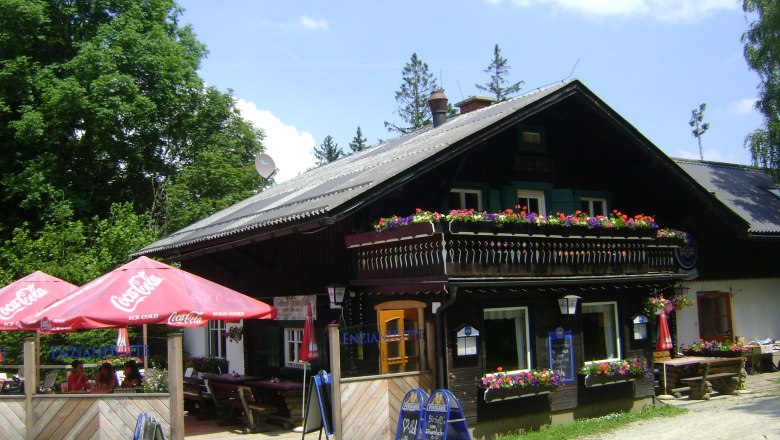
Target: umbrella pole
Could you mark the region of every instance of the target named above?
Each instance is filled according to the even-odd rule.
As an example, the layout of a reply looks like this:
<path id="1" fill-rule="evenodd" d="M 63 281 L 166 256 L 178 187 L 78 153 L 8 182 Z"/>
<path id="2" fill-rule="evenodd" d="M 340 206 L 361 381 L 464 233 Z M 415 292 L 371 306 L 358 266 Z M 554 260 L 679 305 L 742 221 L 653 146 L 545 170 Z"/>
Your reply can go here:
<path id="1" fill-rule="evenodd" d="M 306 417 L 305 413 L 306 405 L 306 372 L 307 362 L 304 361 L 303 386 L 302 421 L 300 428 L 297 427 L 292 431 L 297 432 L 302 432 L 303 434 L 302 439 L 305 434 L 305 423 Z"/>
<path id="2" fill-rule="evenodd" d="M 148 370 L 148 360 L 147 337 L 147 324 L 143 324 L 142 328 L 143 338 L 143 349 L 144 361 L 143 359 L 144 367 L 144 373 L 147 374 Z"/>
<path id="3" fill-rule="evenodd" d="M 35 370 L 38 376 L 34 378 L 36 385 L 40 382 L 41 373 L 40 354 L 40 330 L 36 330 L 35 353 L 36 351 L 36 365 L 39 367 Z"/>

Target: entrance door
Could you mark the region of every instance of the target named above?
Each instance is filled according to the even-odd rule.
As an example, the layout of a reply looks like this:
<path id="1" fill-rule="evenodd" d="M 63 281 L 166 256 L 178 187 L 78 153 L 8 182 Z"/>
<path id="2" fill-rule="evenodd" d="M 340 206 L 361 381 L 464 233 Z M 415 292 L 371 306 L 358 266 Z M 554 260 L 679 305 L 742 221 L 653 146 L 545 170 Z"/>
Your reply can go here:
<path id="1" fill-rule="evenodd" d="M 729 292 L 699 292 L 697 295 L 700 338 L 706 341 L 715 340 L 733 340 L 733 335 L 730 296 Z"/>
<path id="2" fill-rule="evenodd" d="M 419 336 L 418 309 L 389 309 L 387 310 L 378 310 L 380 341 L 380 369 L 382 374 L 420 370 L 419 359 L 420 361 L 418 340 Z"/>

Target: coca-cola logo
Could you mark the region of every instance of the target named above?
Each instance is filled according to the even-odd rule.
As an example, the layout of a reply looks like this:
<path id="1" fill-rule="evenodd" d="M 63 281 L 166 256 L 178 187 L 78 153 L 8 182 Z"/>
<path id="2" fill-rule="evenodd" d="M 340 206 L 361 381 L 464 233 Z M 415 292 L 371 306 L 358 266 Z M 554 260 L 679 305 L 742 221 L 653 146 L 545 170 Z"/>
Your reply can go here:
<path id="1" fill-rule="evenodd" d="M 32 305 L 37 301 L 46 296 L 49 292 L 44 289 L 35 287 L 34 283 L 30 283 L 28 286 L 24 287 L 17 291 L 15 296 L 7 303 L 1 306 L 0 307 L 0 318 L 6 320 L 10 319 L 15 315 L 21 311 Z"/>
<path id="2" fill-rule="evenodd" d="M 168 326 L 178 326 L 182 327 L 197 326 L 201 325 L 204 321 L 204 317 L 202 312 L 191 311 L 187 313 L 182 313 L 174 312 L 169 316 L 168 321 Z"/>
<path id="3" fill-rule="evenodd" d="M 110 299 L 111 304 L 118 309 L 129 313 L 134 311 L 143 300 L 154 292 L 155 288 L 162 283 L 165 279 L 154 275 L 146 275 L 144 271 L 140 270 L 137 274 L 129 279 L 128 283 L 130 287 L 120 296 L 112 295 Z"/>

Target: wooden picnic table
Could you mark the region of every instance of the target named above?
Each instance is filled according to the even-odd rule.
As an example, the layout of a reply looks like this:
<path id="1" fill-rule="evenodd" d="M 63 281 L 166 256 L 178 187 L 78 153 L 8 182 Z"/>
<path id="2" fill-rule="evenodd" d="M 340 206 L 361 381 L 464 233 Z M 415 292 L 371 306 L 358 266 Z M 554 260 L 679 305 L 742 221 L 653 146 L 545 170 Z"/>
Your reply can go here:
<path id="1" fill-rule="evenodd" d="M 302 422 L 303 383 L 289 380 L 279 380 L 268 379 L 262 380 L 249 381 L 244 384 L 251 387 L 255 391 L 255 396 L 263 402 L 276 407 L 276 412 L 268 416 L 269 422 L 274 422 L 287 429 L 297 426 Z"/>
<path id="2" fill-rule="evenodd" d="M 735 362 L 735 358 L 717 357 L 686 356 L 678 358 L 654 361 L 655 367 L 658 371 L 659 375 L 660 385 L 665 394 L 685 386 L 680 380 L 700 375 L 702 365 L 708 364 L 711 368 L 720 365 L 731 364 Z"/>

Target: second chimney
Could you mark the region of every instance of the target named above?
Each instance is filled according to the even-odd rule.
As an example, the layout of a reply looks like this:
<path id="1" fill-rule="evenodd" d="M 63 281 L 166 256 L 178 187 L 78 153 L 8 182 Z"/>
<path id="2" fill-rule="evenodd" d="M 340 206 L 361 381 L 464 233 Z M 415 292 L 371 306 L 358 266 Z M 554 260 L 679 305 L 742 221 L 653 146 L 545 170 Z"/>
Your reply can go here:
<path id="1" fill-rule="evenodd" d="M 432 115 L 433 127 L 438 127 L 447 121 L 447 106 L 448 100 L 443 91 L 437 91 L 432 92 L 428 100 L 429 105 Z"/>
<path id="2" fill-rule="evenodd" d="M 482 96 L 473 96 L 455 104 L 460 110 L 460 114 L 464 114 L 487 107 L 497 102 L 494 98 Z"/>

